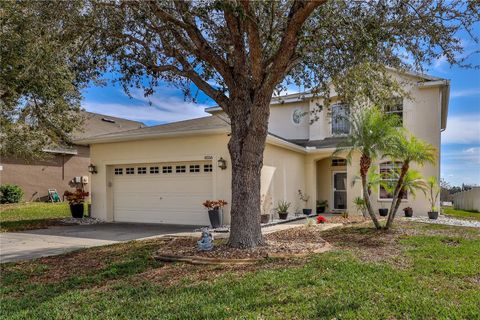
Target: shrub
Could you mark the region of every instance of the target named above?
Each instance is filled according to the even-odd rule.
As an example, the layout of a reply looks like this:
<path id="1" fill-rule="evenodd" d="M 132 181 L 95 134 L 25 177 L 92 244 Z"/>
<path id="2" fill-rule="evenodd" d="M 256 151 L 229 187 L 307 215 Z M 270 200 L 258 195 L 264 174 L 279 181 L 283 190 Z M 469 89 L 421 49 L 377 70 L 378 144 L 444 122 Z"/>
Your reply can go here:
<path id="1" fill-rule="evenodd" d="M 4 204 L 5 203 L 16 203 L 20 202 L 22 198 L 24 193 L 22 189 L 19 186 L 11 184 L 3 184 L 5 185 L 0 185 L 0 203 Z"/>

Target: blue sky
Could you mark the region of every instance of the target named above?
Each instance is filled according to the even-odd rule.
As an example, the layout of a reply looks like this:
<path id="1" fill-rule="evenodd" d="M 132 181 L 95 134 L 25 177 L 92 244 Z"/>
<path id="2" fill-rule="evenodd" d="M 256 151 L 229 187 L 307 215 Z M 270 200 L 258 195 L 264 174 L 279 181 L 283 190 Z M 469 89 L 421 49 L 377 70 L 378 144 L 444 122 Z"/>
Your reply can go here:
<path id="1" fill-rule="evenodd" d="M 441 176 L 452 185 L 471 184 L 480 184 L 480 69 L 465 69 L 456 66 L 452 67 L 443 59 L 439 59 L 426 68 L 429 74 L 451 80 L 451 89 L 447 129 L 442 135 L 442 141 Z M 181 91 L 166 84 L 158 87 L 155 94 L 148 98 L 144 97 L 141 89 L 133 90 L 131 99 L 126 95 L 120 87 L 110 84 L 104 87 L 89 87 L 83 91 L 84 100 L 83 107 L 89 111 L 141 121 L 148 125 L 177 121 L 199 117 L 208 115 L 203 111 L 205 107 L 211 106 L 215 103 L 200 91 L 196 103 L 185 101 Z M 466 53 L 480 49 L 472 40 L 465 40 L 464 44 Z M 473 64 L 480 65 L 480 53 L 471 56 L 468 61 Z M 480 34 L 479 27 L 475 33 Z"/>

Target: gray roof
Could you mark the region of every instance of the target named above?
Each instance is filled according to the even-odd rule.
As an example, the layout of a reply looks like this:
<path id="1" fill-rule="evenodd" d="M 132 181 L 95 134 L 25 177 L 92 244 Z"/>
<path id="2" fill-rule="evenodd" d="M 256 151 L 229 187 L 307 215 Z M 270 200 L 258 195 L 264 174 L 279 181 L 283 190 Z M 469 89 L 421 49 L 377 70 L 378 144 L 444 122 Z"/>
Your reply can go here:
<path id="1" fill-rule="evenodd" d="M 142 138 L 150 136 L 155 137 L 165 135 L 170 135 L 193 132 L 205 132 L 207 131 L 212 132 L 216 131 L 223 132 L 227 132 L 230 127 L 229 123 L 224 119 L 217 116 L 207 116 L 205 117 L 199 118 L 164 124 L 154 126 L 150 126 L 137 129 L 111 133 L 89 137 L 85 139 L 78 139 L 76 143 L 83 143 L 98 142 L 110 140 L 115 140 L 119 141 L 124 140 L 135 140 L 140 137 Z"/>
<path id="2" fill-rule="evenodd" d="M 75 131 L 72 135 L 74 140 L 83 139 L 88 138 L 94 136 L 124 131 L 146 127 L 142 122 L 140 122 L 106 115 L 84 111 L 82 111 L 82 117 L 84 118 L 84 122 L 82 128 Z"/>
<path id="3" fill-rule="evenodd" d="M 327 137 L 326 139 L 320 140 L 286 140 L 288 141 L 303 147 L 313 147 L 318 149 L 329 148 L 336 148 L 338 144 L 342 143 L 346 141 L 346 137 Z"/>

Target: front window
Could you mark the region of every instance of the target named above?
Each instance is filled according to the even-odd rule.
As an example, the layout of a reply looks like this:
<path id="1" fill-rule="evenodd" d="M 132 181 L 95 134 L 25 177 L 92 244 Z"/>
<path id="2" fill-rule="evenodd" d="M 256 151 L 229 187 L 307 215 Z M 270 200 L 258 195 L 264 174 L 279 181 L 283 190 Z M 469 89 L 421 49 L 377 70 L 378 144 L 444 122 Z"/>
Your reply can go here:
<path id="1" fill-rule="evenodd" d="M 349 110 L 347 106 L 342 104 L 332 105 L 332 135 L 345 135 L 350 133 L 350 125 L 348 117 L 349 115 Z"/>
<path id="2" fill-rule="evenodd" d="M 399 173 L 401 169 L 402 162 L 385 162 L 380 164 L 380 172 L 381 180 L 379 190 L 379 195 L 380 199 L 385 200 L 391 200 L 394 196 L 386 190 L 384 186 L 385 185 L 391 186 L 392 189 L 396 186 L 397 180 L 394 174 L 395 172 Z M 401 199 L 407 199 L 407 193 L 405 193 Z"/>
<path id="3" fill-rule="evenodd" d="M 400 97 L 397 97 L 390 99 L 390 101 L 385 105 L 384 110 L 386 114 L 389 114 L 394 115 L 398 117 L 400 122 L 400 125 L 403 125 L 403 99 Z"/>

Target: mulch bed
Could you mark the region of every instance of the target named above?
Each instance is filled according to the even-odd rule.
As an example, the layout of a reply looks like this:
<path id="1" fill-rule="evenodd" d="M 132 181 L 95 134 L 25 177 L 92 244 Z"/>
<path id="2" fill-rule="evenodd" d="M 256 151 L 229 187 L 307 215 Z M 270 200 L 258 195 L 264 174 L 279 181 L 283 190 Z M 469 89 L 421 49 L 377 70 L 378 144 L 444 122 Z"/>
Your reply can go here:
<path id="1" fill-rule="evenodd" d="M 269 234 L 264 237 L 265 245 L 250 249 L 244 249 L 232 248 L 227 245 L 227 239 L 214 240 L 214 249 L 211 251 L 197 251 L 197 238 L 173 238 L 154 254 L 154 258 L 163 261 L 179 261 L 197 264 L 244 264 L 255 263 L 266 258 L 284 258 L 305 256 L 314 253 L 319 253 L 327 251 L 332 247 L 320 236 L 320 230 L 315 226 L 301 226 Z"/>

